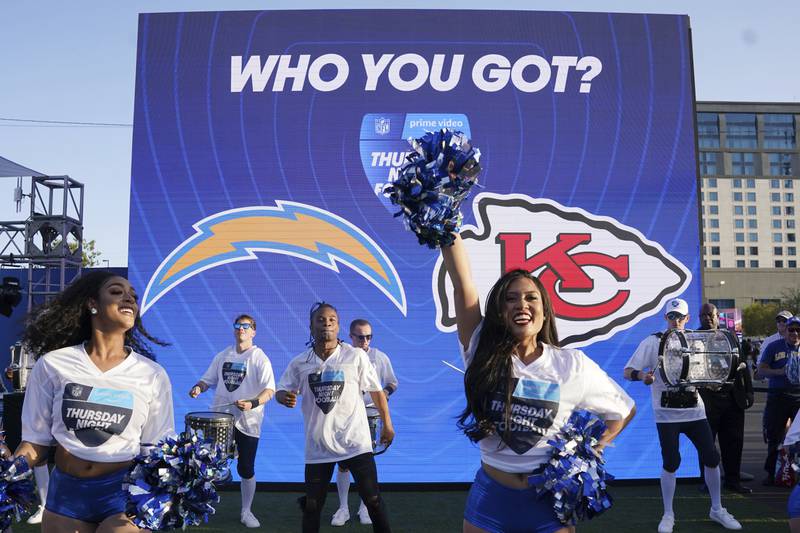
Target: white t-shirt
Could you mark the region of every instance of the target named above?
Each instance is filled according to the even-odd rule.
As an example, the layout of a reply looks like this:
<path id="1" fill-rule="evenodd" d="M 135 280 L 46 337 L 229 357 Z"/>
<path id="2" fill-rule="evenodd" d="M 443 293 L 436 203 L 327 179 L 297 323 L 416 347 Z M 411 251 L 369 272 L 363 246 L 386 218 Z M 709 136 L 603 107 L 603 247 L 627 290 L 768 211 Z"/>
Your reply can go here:
<path id="1" fill-rule="evenodd" d="M 235 418 L 235 427 L 244 434 L 259 438 L 264 416 L 264 403 L 251 410 L 241 411 L 234 405 L 227 405 L 238 400 L 253 399 L 266 389 L 275 389 L 274 376 L 270 360 L 260 348 L 255 345 L 239 354 L 234 346 L 230 346 L 216 355 L 200 380 L 216 390 L 210 410 L 231 413 Z"/>
<path id="2" fill-rule="evenodd" d="M 140 453 L 140 446 L 154 444 L 165 437 L 175 435 L 171 384 L 166 371 L 157 363 L 135 352 L 131 352 L 125 360 L 104 373 L 92 362 L 82 344 L 49 352 L 38 359 L 28 379 L 22 416 L 22 440 L 48 447 L 57 442 L 68 452 L 84 460 L 99 462 L 116 462 L 130 460 Z"/>
<path id="3" fill-rule="evenodd" d="M 391 384 L 396 389 L 398 385 L 398 381 L 394 373 L 390 358 L 384 353 L 376 348 L 370 347 L 367 353 L 368 357 L 376 372 L 379 381 L 384 389 Z M 377 410 L 369 392 L 365 392 L 363 396 L 364 402 L 367 408 L 367 411 L 370 416 L 377 416 Z"/>
<path id="4" fill-rule="evenodd" d="M 697 406 L 689 408 L 666 408 L 661 406 L 662 391 L 678 389 L 666 386 L 658 370 L 653 373 L 655 381 L 649 386 L 651 394 L 651 402 L 654 414 L 654 418 L 657 423 L 664 423 L 687 422 L 705 419 L 706 415 L 702 399 L 697 393 Z M 660 340 L 656 335 L 649 335 L 639 345 L 634 353 L 624 367 L 641 371 L 645 368 L 652 370 L 657 368 Z M 685 390 L 694 391 L 694 387 L 689 387 Z"/>
<path id="5" fill-rule="evenodd" d="M 299 392 L 302 396 L 301 408 L 305 425 L 305 463 L 324 463 L 340 461 L 373 451 L 362 391 L 381 391 L 382 387 L 366 353 L 361 349 L 342 342 L 324 362 L 311 348 L 293 358 L 279 381 L 278 390 Z"/>
<path id="6" fill-rule="evenodd" d="M 633 400 L 598 365 L 578 349 L 565 349 L 543 344 L 543 354 L 537 359 L 526 366 L 518 357 L 512 357 L 514 382 L 509 431 L 504 436 L 505 391 L 496 391 L 491 404 L 491 414 L 497 432 L 479 441 L 482 462 L 505 472 L 516 473 L 529 473 L 550 459 L 552 447 L 546 442 L 560 430 L 575 410 L 585 409 L 606 420 L 621 420 L 628 416 L 634 406 Z M 482 323 L 473 334 L 468 349 L 462 353 L 466 367 L 470 365 L 478 345 Z"/>

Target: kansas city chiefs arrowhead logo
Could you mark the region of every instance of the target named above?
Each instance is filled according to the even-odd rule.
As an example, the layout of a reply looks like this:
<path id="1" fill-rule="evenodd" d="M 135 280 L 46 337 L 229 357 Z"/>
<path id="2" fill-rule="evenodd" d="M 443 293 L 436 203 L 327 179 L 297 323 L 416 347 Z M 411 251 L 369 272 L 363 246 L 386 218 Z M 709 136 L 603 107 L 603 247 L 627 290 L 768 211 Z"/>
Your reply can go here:
<path id="1" fill-rule="evenodd" d="M 659 313 L 666 301 L 681 294 L 691 282 L 691 272 L 656 242 L 648 240 L 637 230 L 611 218 L 593 215 L 581 209 L 566 207 L 548 199 L 535 199 L 521 194 L 505 195 L 483 193 L 474 198 L 473 207 L 478 227 L 466 226 L 460 232 L 468 251 L 483 310 L 490 288 L 504 272 L 519 268 L 527 269 L 539 277 L 552 299 L 562 346 L 580 347 L 610 337 L 616 332 L 630 327 L 647 316 Z M 439 258 L 433 273 L 433 289 L 437 310 L 437 327 L 444 332 L 456 331 L 452 302 L 452 285 Z"/>

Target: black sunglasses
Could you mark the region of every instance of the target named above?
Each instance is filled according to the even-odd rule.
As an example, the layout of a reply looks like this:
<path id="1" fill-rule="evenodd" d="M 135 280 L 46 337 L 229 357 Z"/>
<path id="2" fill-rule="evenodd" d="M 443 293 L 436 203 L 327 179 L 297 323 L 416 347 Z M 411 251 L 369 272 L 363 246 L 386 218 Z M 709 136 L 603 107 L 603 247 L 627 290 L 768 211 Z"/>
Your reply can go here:
<path id="1" fill-rule="evenodd" d="M 800 333 L 800 328 L 792 327 L 788 328 L 787 327 L 787 332 L 796 334 Z"/>
<path id="2" fill-rule="evenodd" d="M 682 319 L 685 315 L 683 315 L 677 312 L 671 312 L 666 315 L 667 319 L 672 320 L 678 320 Z"/>
<path id="3" fill-rule="evenodd" d="M 353 337 L 358 339 L 362 341 L 369 340 L 373 339 L 372 338 L 372 334 L 366 335 L 358 335 L 352 334 Z"/>
<path id="4" fill-rule="evenodd" d="M 249 323 L 240 323 L 238 322 L 233 325 L 234 329 L 238 330 L 243 329 L 247 330 L 253 328 L 253 324 Z"/>

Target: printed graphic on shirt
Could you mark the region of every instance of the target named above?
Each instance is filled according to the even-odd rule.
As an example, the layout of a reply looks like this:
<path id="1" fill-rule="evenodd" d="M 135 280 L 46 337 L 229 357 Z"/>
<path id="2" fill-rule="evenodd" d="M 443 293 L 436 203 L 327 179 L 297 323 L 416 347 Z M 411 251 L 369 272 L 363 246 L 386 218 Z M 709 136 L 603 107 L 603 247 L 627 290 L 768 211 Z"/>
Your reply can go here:
<path id="1" fill-rule="evenodd" d="M 557 383 L 544 382 L 524 379 L 514 379 L 514 390 L 512 394 L 510 412 L 506 422 L 506 394 L 504 390 L 495 393 L 490 404 L 490 417 L 495 426 L 496 432 L 505 444 L 517 454 L 522 455 L 532 448 L 546 433 L 551 426 L 559 410 L 560 388 Z"/>
<path id="2" fill-rule="evenodd" d="M 85 446 L 95 447 L 104 443 L 113 435 L 118 435 L 122 433 L 129 423 L 133 410 L 134 399 L 132 393 L 128 391 L 105 388 L 98 388 L 69 382 L 65 387 L 63 394 L 62 409 L 62 419 L 67 429 L 74 432 L 76 436 Z"/>
<path id="3" fill-rule="evenodd" d="M 224 384 L 228 392 L 232 392 L 238 389 L 246 375 L 246 363 L 225 362 L 223 363 L 222 374 Z"/>
<path id="4" fill-rule="evenodd" d="M 326 371 L 311 373 L 308 377 L 309 387 L 314 395 L 316 404 L 326 415 L 331 411 L 340 397 L 345 383 L 345 378 L 344 371 L 340 370 L 324 370 Z"/>

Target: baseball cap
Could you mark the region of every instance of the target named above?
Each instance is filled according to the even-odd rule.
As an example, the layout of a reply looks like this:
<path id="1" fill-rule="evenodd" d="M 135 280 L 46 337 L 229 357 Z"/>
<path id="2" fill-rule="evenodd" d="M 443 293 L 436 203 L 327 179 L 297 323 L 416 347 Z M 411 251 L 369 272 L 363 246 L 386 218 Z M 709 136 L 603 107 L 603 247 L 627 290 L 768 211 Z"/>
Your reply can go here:
<path id="1" fill-rule="evenodd" d="M 775 316 L 776 320 L 778 318 L 783 318 L 787 320 L 788 320 L 793 317 L 792 313 L 787 310 L 782 310 Z"/>
<path id="2" fill-rule="evenodd" d="M 688 315 L 689 311 L 688 303 L 684 300 L 679 298 L 675 298 L 668 301 L 665 307 L 664 314 L 665 315 L 672 312 L 677 312 L 684 316 Z"/>
<path id="3" fill-rule="evenodd" d="M 787 328 L 791 326 L 800 326 L 800 318 L 796 317 L 797 316 L 793 316 L 787 320 L 786 324 Z"/>

